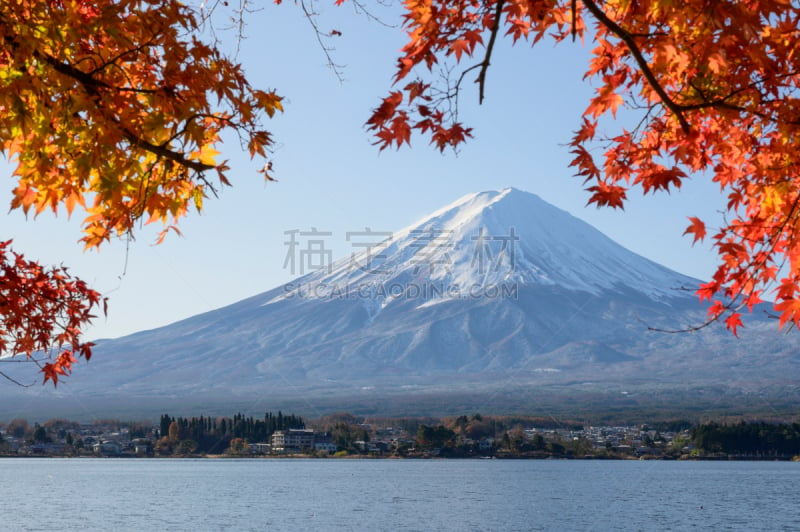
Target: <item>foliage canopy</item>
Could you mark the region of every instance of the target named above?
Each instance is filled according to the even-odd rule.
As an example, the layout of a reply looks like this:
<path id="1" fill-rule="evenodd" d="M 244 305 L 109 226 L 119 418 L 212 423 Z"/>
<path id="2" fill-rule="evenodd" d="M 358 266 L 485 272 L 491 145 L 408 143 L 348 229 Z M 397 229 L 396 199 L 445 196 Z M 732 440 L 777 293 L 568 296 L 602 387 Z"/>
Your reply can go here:
<path id="1" fill-rule="evenodd" d="M 425 135 L 440 150 L 460 145 L 471 136 L 471 130 L 457 120 L 457 101 L 464 80 L 473 72 L 481 101 L 496 40 L 504 36 L 516 43 L 535 45 L 547 37 L 558 42 L 589 38 L 595 43 L 584 76 L 594 82 L 597 91 L 587 104 L 570 144 L 574 158 L 571 163 L 591 194 L 589 203 L 622 209 L 629 187 L 639 187 L 645 194 L 676 189 L 690 176 L 708 175 L 728 198 L 726 218 L 719 228 L 708 228 L 703 220 L 692 216 L 685 232 L 698 241 L 710 236 L 720 259 L 714 277 L 698 289 L 699 300 L 710 300 L 709 322 L 721 319 L 734 334 L 741 325 L 740 309 L 758 304 L 764 291 L 777 284 L 775 310 L 780 314 L 780 325 L 800 325 L 800 168 L 796 155 L 800 149 L 800 52 L 800 4 L 787 0 L 722 0 L 718 1 L 626 0 L 404 0 L 404 22 L 409 40 L 400 53 L 395 78 L 397 89 L 390 92 L 367 122 L 381 149 L 409 144 L 413 132 Z M 611 120 L 621 107 L 640 114 L 636 127 L 600 134 L 614 124 Z"/>
<path id="2" fill-rule="evenodd" d="M 281 99 L 275 92 L 251 88 L 240 66 L 198 37 L 201 22 L 193 11 L 176 0 L 7 0 L 0 5 L 0 149 L 15 165 L 13 176 L 17 182 L 10 208 L 38 214 L 47 209 L 57 212 L 62 205 L 69 215 L 77 209 L 85 212 L 83 242 L 87 248 L 96 248 L 114 236 L 132 234 L 137 223 L 161 222 L 164 226 L 159 242 L 192 207 L 201 210 L 204 198 L 221 185 L 228 185 L 226 161 L 218 161 L 216 146 L 224 129 L 235 131 L 252 156 L 266 157 L 272 139 L 260 122 L 282 110 Z M 0 247 L 0 354 L 32 356 L 36 351 L 57 351 L 43 367 L 45 381 L 67 374 L 76 356 L 91 357 L 91 344 L 80 341 L 80 328 L 88 323 L 100 297 L 83 283 L 70 278 L 64 269 L 45 270 L 10 251 L 10 242 Z"/>

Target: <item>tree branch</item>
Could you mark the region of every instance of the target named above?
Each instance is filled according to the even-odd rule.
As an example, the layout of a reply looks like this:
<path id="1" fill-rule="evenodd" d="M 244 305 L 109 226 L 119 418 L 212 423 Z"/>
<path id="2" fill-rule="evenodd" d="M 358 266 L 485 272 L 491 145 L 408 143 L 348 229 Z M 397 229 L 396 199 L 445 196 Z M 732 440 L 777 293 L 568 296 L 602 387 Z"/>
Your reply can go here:
<path id="1" fill-rule="evenodd" d="M 106 113 L 99 101 L 101 88 L 109 91 L 118 90 L 128 91 L 128 88 L 118 88 L 96 78 L 90 73 L 84 72 L 67 63 L 62 62 L 50 55 L 33 49 L 32 56 L 44 62 L 58 72 L 73 79 L 82 85 L 88 94 L 95 97 L 95 105 Z M 200 173 L 213 169 L 214 167 L 195 161 L 188 160 L 183 153 L 173 151 L 161 146 L 153 144 L 141 138 L 121 123 L 115 115 L 107 117 L 119 127 L 125 139 L 133 145 L 160 157 L 162 157 Z M 13 48 L 19 47 L 16 41 L 11 35 L 5 35 L 4 40 L 7 45 Z M 0 24 L 5 22 L 1 17 Z"/>
<path id="2" fill-rule="evenodd" d="M 490 61 L 500 24 L 500 20 L 502 15 L 502 10 L 505 4 L 505 0 L 498 0 L 495 10 L 495 15 L 493 25 L 490 31 L 490 37 L 488 42 L 484 59 L 480 65 L 481 67 L 478 77 L 476 81 L 479 85 L 479 104 L 482 104 L 484 99 L 486 75 L 490 65 Z"/>
<path id="3" fill-rule="evenodd" d="M 664 104 L 675 116 L 686 134 L 691 133 L 691 128 L 688 122 L 683 115 L 681 106 L 674 102 L 659 83 L 631 34 L 617 24 L 607 16 L 605 12 L 601 10 L 593 0 L 582 0 L 584 4 L 597 20 L 623 41 L 627 46 L 645 78 Z"/>
<path id="4" fill-rule="evenodd" d="M 343 66 L 335 63 L 331 54 L 333 48 L 329 46 L 323 41 L 323 37 L 331 37 L 335 34 L 323 32 L 319 27 L 316 20 L 318 13 L 312 8 L 308 7 L 305 0 L 301 0 L 300 3 L 301 8 L 307 20 L 311 26 L 315 34 L 317 40 L 326 58 L 328 68 L 333 72 L 339 82 L 343 83 L 344 79 L 342 70 Z"/>
<path id="5" fill-rule="evenodd" d="M 116 116 L 108 116 L 109 120 L 117 125 L 125 138 L 132 145 L 169 160 L 200 173 L 215 168 L 197 161 L 188 160 L 183 153 L 173 151 L 163 146 L 153 144 L 135 134 L 127 127 L 122 124 Z M 105 111 L 99 101 L 100 89 L 111 90 L 120 90 L 66 63 L 61 62 L 49 55 L 37 51 L 33 53 L 58 72 L 75 80 L 81 84 L 89 94 L 96 97 L 95 103 L 99 109 Z"/>
<path id="6" fill-rule="evenodd" d="M 27 388 L 33 386 L 34 383 L 35 385 L 35 381 L 29 384 L 24 384 L 13 378 L 4 372 L 0 371 L 0 376 L 15 384 L 20 387 Z M 5 362 L 7 361 L 2 361 Z"/>

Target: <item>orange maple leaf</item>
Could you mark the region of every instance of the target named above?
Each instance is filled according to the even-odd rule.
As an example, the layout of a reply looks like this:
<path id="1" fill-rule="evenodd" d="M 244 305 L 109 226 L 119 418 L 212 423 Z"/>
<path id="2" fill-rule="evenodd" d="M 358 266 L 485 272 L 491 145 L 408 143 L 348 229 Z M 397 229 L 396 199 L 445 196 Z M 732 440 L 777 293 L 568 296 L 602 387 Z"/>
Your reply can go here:
<path id="1" fill-rule="evenodd" d="M 791 322 L 796 326 L 800 326 L 800 299 L 791 297 L 793 298 L 787 298 L 780 302 L 774 304 L 774 309 L 780 313 L 779 326 L 782 329 L 787 322 Z"/>
<path id="2" fill-rule="evenodd" d="M 684 231 L 683 235 L 690 234 L 694 234 L 693 244 L 699 241 L 703 241 L 703 240 L 706 235 L 706 229 L 705 225 L 703 221 L 696 217 L 691 217 L 687 218 L 691 221 L 691 225 Z"/>
<path id="3" fill-rule="evenodd" d="M 624 201 L 626 198 L 626 188 L 616 185 L 608 184 L 604 182 L 600 182 L 595 186 L 586 188 L 586 190 L 593 193 L 587 204 L 595 203 L 599 206 L 608 206 L 614 208 L 624 209 Z"/>

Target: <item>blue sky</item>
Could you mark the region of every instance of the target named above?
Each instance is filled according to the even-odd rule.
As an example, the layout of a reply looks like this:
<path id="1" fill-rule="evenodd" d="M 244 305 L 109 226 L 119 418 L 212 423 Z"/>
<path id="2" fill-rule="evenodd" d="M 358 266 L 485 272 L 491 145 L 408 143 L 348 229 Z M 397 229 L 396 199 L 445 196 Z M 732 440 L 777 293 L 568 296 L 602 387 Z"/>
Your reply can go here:
<path id="1" fill-rule="evenodd" d="M 566 146 L 593 89 L 582 78 L 591 44 L 541 42 L 533 49 L 524 44 L 512 49 L 508 41 L 496 48 L 483 105 L 477 106 L 477 92 L 468 87 L 461 102 L 461 119 L 474 129 L 475 137 L 456 154 L 439 154 L 421 138 L 412 139 L 412 148 L 379 152 L 362 124 L 389 89 L 397 51 L 404 42 L 403 30 L 368 21 L 348 7 L 334 8 L 331 1 L 319 18 L 321 28 L 343 31 L 335 43 L 334 59 L 345 67 L 343 84 L 327 69 L 324 55 L 300 9 L 291 3 L 280 6 L 269 5 L 250 15 L 239 57 L 253 85 L 285 96 L 285 114 L 266 122 L 277 143 L 273 166 L 279 182 L 266 184 L 256 171 L 263 162 L 251 162 L 234 139 L 218 148 L 229 161 L 232 187 L 206 201 L 203 215 L 192 215 L 181 223 L 183 237 L 169 236 L 161 246 L 153 246 L 157 230 L 144 226 L 134 242 L 116 241 L 92 253 L 82 251 L 79 213 L 71 220 L 46 214 L 27 221 L 20 211 L 3 214 L 2 239 L 14 238 L 16 250 L 47 264 L 64 264 L 109 297 L 109 317 L 99 317 L 88 333 L 90 338 L 113 337 L 160 326 L 243 299 L 294 278 L 284 266 L 286 231 L 316 229 L 333 233 L 328 241 L 335 258 L 354 252 L 344 234 L 369 227 L 376 231 L 395 231 L 468 193 L 514 186 L 531 192 L 591 224 L 627 248 L 682 273 L 705 279 L 712 273 L 715 258 L 707 245 L 692 246 L 690 237 L 681 237 L 689 216 L 700 216 L 713 224 L 725 202 L 717 186 L 701 176 L 685 184 L 681 191 L 644 198 L 633 192 L 624 212 L 585 206 L 589 196 L 567 166 L 571 157 Z M 226 47 L 235 47 L 235 33 L 220 33 Z M 0 201 L 8 203 L 13 181 L 0 190 Z M 398 22 L 388 10 L 384 15 L 386 22 Z M 11 168 L 2 163 L 0 171 L 10 176 Z"/>

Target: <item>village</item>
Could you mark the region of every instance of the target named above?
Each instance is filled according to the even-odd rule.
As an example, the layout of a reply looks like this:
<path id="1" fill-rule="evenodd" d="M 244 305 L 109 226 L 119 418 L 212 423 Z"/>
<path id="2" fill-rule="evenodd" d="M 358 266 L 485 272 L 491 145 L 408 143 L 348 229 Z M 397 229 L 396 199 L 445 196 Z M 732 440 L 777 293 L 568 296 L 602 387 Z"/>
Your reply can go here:
<path id="1" fill-rule="evenodd" d="M 376 423 L 345 414 L 303 425 L 275 430 L 262 441 L 241 436 L 233 420 L 219 422 L 224 429 L 213 437 L 217 441 L 204 445 L 192 438 L 190 423 L 182 418 L 168 418 L 169 424 L 126 423 L 114 420 L 100 420 L 90 423 L 55 420 L 30 425 L 24 420 L 15 420 L 0 426 L 0 452 L 4 456 L 117 457 L 250 456 L 368 457 L 539 458 L 676 458 L 697 455 L 697 450 L 688 427 L 677 430 L 660 430 L 646 426 L 572 426 L 566 427 L 511 425 L 495 418 L 476 415 L 449 419 L 437 425 L 433 420 L 384 419 Z"/>

